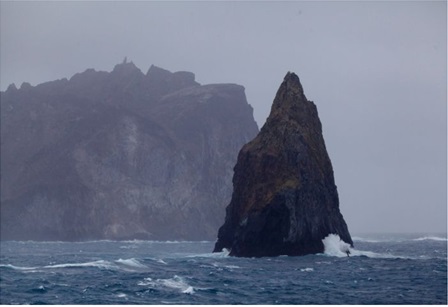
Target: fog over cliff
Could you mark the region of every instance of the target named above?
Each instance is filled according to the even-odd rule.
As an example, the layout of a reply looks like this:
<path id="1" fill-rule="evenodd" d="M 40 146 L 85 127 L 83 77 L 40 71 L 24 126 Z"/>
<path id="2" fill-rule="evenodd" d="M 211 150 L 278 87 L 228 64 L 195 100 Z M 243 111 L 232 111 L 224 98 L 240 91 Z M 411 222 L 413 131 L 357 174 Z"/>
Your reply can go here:
<path id="1" fill-rule="evenodd" d="M 1 94 L 1 238 L 19 240 L 82 240 L 105 239 L 198 240 L 215 239 L 220 225 L 224 220 L 224 209 L 230 199 L 232 171 L 239 149 L 256 135 L 258 129 L 253 117 L 253 110 L 246 100 L 243 86 L 232 84 L 199 85 L 191 72 L 170 72 L 152 65 L 145 75 L 133 63 L 124 61 L 109 72 L 88 69 L 69 78 L 45 83 L 34 87 L 26 83 L 18 89 L 13 86 Z"/>
<path id="2" fill-rule="evenodd" d="M 195 73 L 197 82 L 202 84 L 235 83 L 244 86 L 248 101 L 253 107 L 255 120 L 261 128 L 268 115 L 278 84 L 288 70 L 299 75 L 309 98 L 318 104 L 320 118 L 324 126 L 323 134 L 334 171 L 339 194 L 341 210 L 352 234 L 363 232 L 446 232 L 447 212 L 447 55 L 447 2 L 443 1 L 247 1 L 234 2 L 214 1 L 80 1 L 38 2 L 0 1 L 0 90 L 5 91 L 12 82 L 19 88 L 25 82 L 35 85 L 45 82 L 70 77 L 88 68 L 109 72 L 126 56 L 139 67 L 146 69 L 151 63 L 172 71 L 189 71 Z"/>

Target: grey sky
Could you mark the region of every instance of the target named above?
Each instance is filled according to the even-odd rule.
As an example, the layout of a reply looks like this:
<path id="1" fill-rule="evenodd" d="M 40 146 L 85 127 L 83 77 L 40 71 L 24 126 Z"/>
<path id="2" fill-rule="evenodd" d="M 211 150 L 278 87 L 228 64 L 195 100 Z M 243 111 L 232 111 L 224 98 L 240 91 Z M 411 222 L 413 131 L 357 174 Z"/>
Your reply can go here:
<path id="1" fill-rule="evenodd" d="M 299 75 L 308 99 L 316 103 L 323 126 L 325 140 L 333 165 L 340 198 L 341 210 L 352 234 L 367 232 L 445 232 L 447 220 L 447 5 L 446 1 L 418 1 L 246 2 L 7 2 L 1 1 L 0 86 L 3 91 L 13 81 L 18 87 L 24 81 L 34 84 L 71 76 L 88 68 L 109 71 L 127 55 L 145 74 L 151 63 L 172 71 L 186 70 L 194 72 L 199 83 L 237 83 L 245 86 L 248 101 L 254 108 L 254 114 L 259 127 L 263 125 L 278 87 L 287 71 L 293 71 Z"/>

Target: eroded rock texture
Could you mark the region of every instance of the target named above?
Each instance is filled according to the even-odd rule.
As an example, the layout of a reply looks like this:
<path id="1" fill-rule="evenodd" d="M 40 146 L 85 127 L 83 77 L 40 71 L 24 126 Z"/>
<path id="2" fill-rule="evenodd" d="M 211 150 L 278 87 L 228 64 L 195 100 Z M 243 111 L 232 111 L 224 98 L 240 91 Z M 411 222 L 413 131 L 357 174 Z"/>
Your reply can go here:
<path id="1" fill-rule="evenodd" d="M 253 117 L 252 107 L 247 103 L 243 87 L 235 84 L 199 85 L 191 72 L 170 72 L 154 66 L 144 75 L 133 63 L 125 62 L 116 66 L 111 73 L 90 69 L 75 75 L 69 80 L 65 79 L 33 86 L 25 83 L 18 89 L 12 85 L 1 96 L 1 238 L 20 240 L 80 240 L 105 239 L 198 240 L 215 239 L 217 230 L 224 219 L 224 209 L 231 197 L 233 168 L 239 149 L 257 134 L 258 129 Z"/>
<path id="2" fill-rule="evenodd" d="M 301 255 L 324 252 L 322 239 L 331 233 L 337 234 L 347 243 L 353 244 L 346 224 L 340 212 L 337 189 L 334 180 L 332 165 L 326 150 L 317 109 L 314 103 L 306 99 L 299 78 L 293 73 L 288 73 L 276 94 L 269 117 L 257 136 L 243 147 L 239 153 L 233 180 L 234 189 L 232 199 L 226 210 L 225 224 L 219 230 L 215 251 L 220 251 L 224 248 L 231 250 L 230 254 L 236 256 L 252 257 L 286 255 Z"/>

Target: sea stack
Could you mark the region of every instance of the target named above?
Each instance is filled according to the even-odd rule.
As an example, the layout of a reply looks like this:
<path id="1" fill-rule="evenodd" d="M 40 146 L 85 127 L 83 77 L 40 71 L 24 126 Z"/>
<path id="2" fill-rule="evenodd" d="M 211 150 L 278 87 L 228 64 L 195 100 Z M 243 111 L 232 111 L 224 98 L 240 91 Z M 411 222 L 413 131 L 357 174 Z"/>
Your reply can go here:
<path id="1" fill-rule="evenodd" d="M 230 256 L 247 257 L 256 257 L 286 255 L 303 255 L 324 252 L 323 238 L 330 234 L 336 234 L 345 242 L 353 245 L 347 226 L 339 209 L 339 200 L 331 162 L 326 149 L 322 133 L 322 128 L 315 103 L 306 99 L 300 80 L 296 74 L 288 72 L 275 97 L 269 117 L 257 136 L 240 150 L 234 171 L 232 200 L 226 209 L 225 223 L 219 230 L 214 252 L 220 252 L 225 248 L 230 250 Z"/>

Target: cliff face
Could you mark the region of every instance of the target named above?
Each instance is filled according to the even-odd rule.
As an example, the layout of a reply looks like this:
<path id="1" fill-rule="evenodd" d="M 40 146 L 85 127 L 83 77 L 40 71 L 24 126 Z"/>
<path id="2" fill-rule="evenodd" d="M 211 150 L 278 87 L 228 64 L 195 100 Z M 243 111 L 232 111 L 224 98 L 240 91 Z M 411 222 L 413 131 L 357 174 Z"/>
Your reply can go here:
<path id="1" fill-rule="evenodd" d="M 152 66 L 145 76 L 133 63 L 123 63 L 116 66 L 112 72 L 100 72 L 90 69 L 71 78 L 42 84 L 34 87 L 24 83 L 20 89 L 10 86 L 1 96 L 1 238 L 20 240 L 148 239 L 155 240 L 203 240 L 216 238 L 216 231 L 224 219 L 224 209 L 231 196 L 232 169 L 241 146 L 256 135 L 258 129 L 253 117 L 253 110 L 246 100 L 243 86 L 231 84 L 201 85 L 195 81 L 194 74 L 187 72 L 174 73 Z"/>
<path id="2" fill-rule="evenodd" d="M 233 180 L 234 189 L 232 199 L 226 210 L 225 223 L 219 230 L 215 251 L 220 251 L 224 248 L 231 250 L 230 254 L 236 256 L 253 257 L 283 255 L 301 255 L 324 252 L 322 239 L 331 233 L 337 234 L 347 243 L 353 244 L 345 222 L 339 210 L 339 201 L 331 163 L 324 144 L 321 125 L 316 106 L 306 99 L 298 77 L 293 73 L 288 73 L 276 94 L 269 117 L 257 136 L 243 147 L 239 153 Z"/>

